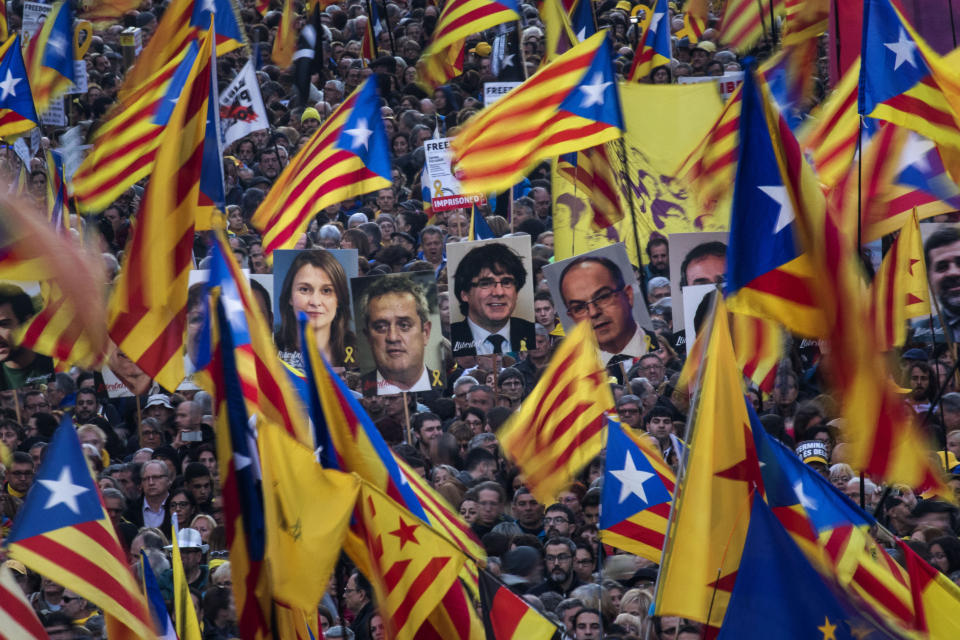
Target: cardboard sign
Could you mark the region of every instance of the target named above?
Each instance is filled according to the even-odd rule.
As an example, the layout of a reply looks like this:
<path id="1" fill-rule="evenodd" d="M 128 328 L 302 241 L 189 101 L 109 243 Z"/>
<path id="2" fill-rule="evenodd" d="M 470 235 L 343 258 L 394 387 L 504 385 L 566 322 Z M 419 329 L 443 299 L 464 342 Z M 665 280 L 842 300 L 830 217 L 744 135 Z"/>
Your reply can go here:
<path id="1" fill-rule="evenodd" d="M 511 90 L 521 84 L 520 82 L 486 82 L 484 86 L 483 98 L 485 107 L 493 104 L 505 95 Z"/>
<path id="2" fill-rule="evenodd" d="M 477 194 L 463 194 L 458 180 L 451 165 L 452 157 L 450 150 L 451 138 L 428 139 L 424 144 L 428 181 L 425 186 L 430 189 L 431 199 L 431 205 L 434 211 L 440 212 L 455 209 L 471 207 L 476 204 L 483 204 L 487 201 L 484 196 Z"/>

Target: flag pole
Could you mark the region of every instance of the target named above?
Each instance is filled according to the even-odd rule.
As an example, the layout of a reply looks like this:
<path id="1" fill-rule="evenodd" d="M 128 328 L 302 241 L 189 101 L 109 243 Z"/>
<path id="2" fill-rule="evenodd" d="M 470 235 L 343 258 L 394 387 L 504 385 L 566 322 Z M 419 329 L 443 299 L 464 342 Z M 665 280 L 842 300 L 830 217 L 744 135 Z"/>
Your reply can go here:
<path id="1" fill-rule="evenodd" d="M 857 236 L 855 249 L 858 260 L 861 260 L 862 232 L 862 155 L 863 117 L 861 113 L 858 117 L 857 162 Z M 861 468 L 859 471 L 859 504 L 860 508 L 865 510 L 865 476 L 864 472 Z"/>
<path id="2" fill-rule="evenodd" d="M 637 230 L 636 207 L 634 201 L 634 194 L 633 183 L 630 170 L 625 139 L 625 129 L 618 141 L 618 146 L 623 167 L 623 176 L 625 177 L 626 197 L 628 201 L 630 216 L 630 224 L 636 248 L 637 264 L 640 272 L 641 288 L 641 293 L 645 295 L 646 289 L 646 274 L 643 268 L 642 251 L 639 235 Z"/>
<path id="3" fill-rule="evenodd" d="M 368 14 L 369 27 L 373 42 L 373 47 L 372 54 L 375 58 L 379 56 L 379 46 L 377 42 L 377 36 L 374 28 L 373 19 L 374 14 L 373 7 L 373 0 L 366 0 L 366 6 Z M 392 33 L 391 36 L 391 43 L 392 41 Z"/>
<path id="4" fill-rule="evenodd" d="M 682 494 L 682 485 L 687 467 L 687 458 L 689 454 L 691 438 L 691 431 L 698 415 L 702 381 L 707 364 L 707 359 L 716 315 L 718 311 L 718 301 L 723 292 L 718 286 L 714 293 L 714 298 L 707 325 L 701 329 L 706 331 L 700 366 L 698 367 L 696 380 L 690 399 L 689 410 L 685 427 L 683 440 L 689 445 L 677 454 L 678 463 L 675 482 L 673 499 L 670 503 L 670 509 L 667 520 L 663 546 L 653 590 L 654 597 L 653 602 L 657 603 L 657 595 L 660 589 L 660 578 L 668 548 L 671 547 L 671 537 L 678 501 Z"/>
<path id="5" fill-rule="evenodd" d="M 413 445 L 411 429 L 407 392 L 403 390 L 402 395 L 404 411 L 404 417 L 406 440 L 409 445 Z"/>

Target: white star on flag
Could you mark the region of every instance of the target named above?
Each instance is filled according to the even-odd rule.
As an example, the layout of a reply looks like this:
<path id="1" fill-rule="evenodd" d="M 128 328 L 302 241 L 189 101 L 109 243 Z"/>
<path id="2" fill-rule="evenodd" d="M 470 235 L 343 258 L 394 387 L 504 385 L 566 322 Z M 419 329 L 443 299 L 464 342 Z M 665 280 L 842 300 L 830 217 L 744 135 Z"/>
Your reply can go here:
<path id="1" fill-rule="evenodd" d="M 79 515 L 80 512 L 76 497 L 90 490 L 89 488 L 73 483 L 71 471 L 69 467 L 62 467 L 58 480 L 39 479 L 38 482 L 52 493 L 45 504 L 44 509 L 49 509 L 62 503 L 73 512 Z"/>
<path id="2" fill-rule="evenodd" d="M 243 304 L 237 291 L 230 291 L 225 289 L 221 297 L 223 304 L 226 317 L 230 325 L 234 332 L 246 333 L 246 324 Z"/>
<path id="3" fill-rule="evenodd" d="M 362 146 L 364 149 L 368 149 L 369 139 L 373 132 L 368 126 L 368 122 L 366 118 L 360 118 L 355 128 L 345 130 L 345 132 L 353 138 L 351 145 L 351 148 L 356 149 Z"/>
<path id="4" fill-rule="evenodd" d="M 637 469 L 631 456 L 628 451 L 625 456 L 624 469 L 610 471 L 611 474 L 621 482 L 621 489 L 618 503 L 622 503 L 632 494 L 637 495 L 644 503 L 648 502 L 643 484 L 648 480 L 652 478 L 655 474 Z"/>
<path id="5" fill-rule="evenodd" d="M 0 95 L 0 100 L 5 100 L 10 96 L 17 97 L 16 86 L 22 79 L 13 76 L 12 72 L 8 69 L 6 73 L 6 76 L 2 82 L 0 82 L 0 90 L 2 90 L 2 95 Z"/>
<path id="6" fill-rule="evenodd" d="M 795 217 L 795 212 L 789 195 L 785 186 L 779 185 L 777 186 L 757 186 L 763 193 L 779 204 L 780 208 L 775 228 L 774 233 L 778 233 L 794 221 Z"/>
<path id="7" fill-rule="evenodd" d="M 914 167 L 923 172 L 928 172 L 931 168 L 927 155 L 930 150 L 934 148 L 934 143 L 928 138 L 909 132 L 907 139 L 901 151 L 900 162 L 898 166 L 898 172 L 910 167 Z"/>
<path id="8" fill-rule="evenodd" d="M 578 88 L 586 94 L 581 103 L 581 107 L 584 108 L 599 104 L 604 105 L 604 93 L 607 87 L 611 86 L 613 83 L 609 81 L 604 82 L 604 75 L 600 72 L 596 72 L 593 77 L 591 84 L 581 86 Z"/>
<path id="9" fill-rule="evenodd" d="M 651 19 L 651 23 L 649 29 L 649 33 L 657 33 L 658 23 L 665 17 L 665 13 L 659 12 L 661 13 L 654 13 Z"/>
<path id="10" fill-rule="evenodd" d="M 57 34 L 48 39 L 48 46 L 55 50 L 62 57 L 65 53 L 67 43 L 61 34 Z"/>
<path id="11" fill-rule="evenodd" d="M 802 481 L 797 481 L 793 486 L 794 491 L 801 505 L 808 510 L 815 510 L 817 506 L 816 502 L 810 497 L 805 494 Z"/>
<path id="12" fill-rule="evenodd" d="M 502 68 L 510 67 L 514 66 L 514 60 L 515 54 L 508 54 L 503 57 L 501 64 Z"/>
<path id="13" fill-rule="evenodd" d="M 904 29 L 900 28 L 898 42 L 884 43 L 884 46 L 896 54 L 894 65 L 895 72 L 905 62 L 916 69 L 917 67 L 914 57 L 917 46 L 908 36 Z"/>

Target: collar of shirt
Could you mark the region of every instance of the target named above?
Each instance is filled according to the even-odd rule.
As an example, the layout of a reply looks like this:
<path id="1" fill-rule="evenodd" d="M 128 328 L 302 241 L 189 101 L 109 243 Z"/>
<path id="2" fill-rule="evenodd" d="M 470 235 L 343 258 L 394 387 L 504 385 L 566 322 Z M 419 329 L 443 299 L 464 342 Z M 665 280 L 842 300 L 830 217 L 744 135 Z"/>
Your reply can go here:
<path id="1" fill-rule="evenodd" d="M 431 391 L 429 372 L 425 366 L 422 375 L 413 386 L 408 389 L 403 389 L 383 378 L 379 370 L 377 370 L 377 385 L 378 395 L 391 395 L 405 392 L 422 391 Z"/>
<path id="2" fill-rule="evenodd" d="M 647 352 L 646 332 L 638 325 L 632 338 L 623 349 L 618 352 L 612 353 L 600 349 L 600 357 L 602 362 L 606 365 L 610 359 L 617 355 L 623 354 L 635 358 L 639 357 Z"/>
<path id="3" fill-rule="evenodd" d="M 467 322 L 472 334 L 476 350 L 478 355 L 487 355 L 494 354 L 493 345 L 486 341 L 487 337 L 494 334 L 502 336 L 504 340 L 502 347 L 502 353 L 505 354 L 514 351 L 510 341 L 510 324 L 509 320 L 498 332 L 491 332 L 483 328 L 476 324 L 468 317 Z"/>

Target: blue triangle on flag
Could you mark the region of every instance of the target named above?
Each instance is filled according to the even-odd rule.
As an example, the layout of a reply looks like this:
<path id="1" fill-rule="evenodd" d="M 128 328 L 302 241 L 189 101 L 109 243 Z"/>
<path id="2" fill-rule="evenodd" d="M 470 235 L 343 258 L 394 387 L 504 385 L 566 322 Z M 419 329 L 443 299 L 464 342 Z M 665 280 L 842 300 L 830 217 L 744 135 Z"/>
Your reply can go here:
<path id="1" fill-rule="evenodd" d="M 380 99 L 376 86 L 376 76 L 370 76 L 358 91 L 353 105 L 343 126 L 336 147 L 353 153 L 360 158 L 369 170 L 386 179 L 391 179 L 391 168 L 388 142 L 385 127 L 382 120 Z"/>
<path id="2" fill-rule="evenodd" d="M 57 429 L 23 504 L 6 542 L 8 544 L 63 528 L 103 519 L 105 515 L 99 496 L 75 429 L 68 417 Z"/>
<path id="3" fill-rule="evenodd" d="M 600 529 L 608 529 L 650 507 L 671 501 L 671 495 L 643 451 L 626 435 L 620 422 L 607 418 L 607 430 L 606 465 L 601 500 Z"/>
<path id="4" fill-rule="evenodd" d="M 622 129 L 624 128 L 612 58 L 611 47 L 608 37 L 596 50 L 589 66 L 580 81 L 559 105 L 559 109 L 587 119 L 607 124 Z"/>
<path id="5" fill-rule="evenodd" d="M 759 84 L 762 80 L 757 77 L 754 69 L 748 69 L 744 77 L 740 123 L 740 155 L 736 174 L 731 212 L 731 225 L 727 257 L 726 292 L 732 293 L 745 286 L 758 277 L 775 269 L 796 258 L 798 254 L 793 231 L 795 213 L 793 200 L 782 172 L 765 113 L 765 107 Z"/>

